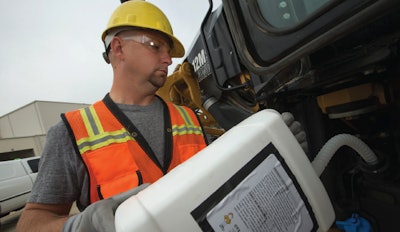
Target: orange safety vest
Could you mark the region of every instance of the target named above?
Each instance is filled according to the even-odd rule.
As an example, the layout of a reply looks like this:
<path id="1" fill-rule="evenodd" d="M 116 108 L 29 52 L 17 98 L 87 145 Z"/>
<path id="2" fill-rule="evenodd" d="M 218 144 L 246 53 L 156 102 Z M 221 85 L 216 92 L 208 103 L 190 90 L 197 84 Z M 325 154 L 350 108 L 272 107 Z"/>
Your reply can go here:
<path id="1" fill-rule="evenodd" d="M 189 108 L 168 103 L 163 102 L 164 106 L 165 130 L 166 134 L 165 155 L 165 164 L 162 168 L 152 150 L 136 128 L 130 121 L 119 109 L 108 95 L 102 100 L 95 103 L 89 107 L 67 113 L 62 116 L 70 132 L 77 153 L 81 155 L 86 166 L 90 179 L 90 203 L 104 199 L 138 186 L 143 183 L 153 183 L 175 167 L 195 154 L 206 146 L 205 138 L 199 122 L 195 114 Z"/>

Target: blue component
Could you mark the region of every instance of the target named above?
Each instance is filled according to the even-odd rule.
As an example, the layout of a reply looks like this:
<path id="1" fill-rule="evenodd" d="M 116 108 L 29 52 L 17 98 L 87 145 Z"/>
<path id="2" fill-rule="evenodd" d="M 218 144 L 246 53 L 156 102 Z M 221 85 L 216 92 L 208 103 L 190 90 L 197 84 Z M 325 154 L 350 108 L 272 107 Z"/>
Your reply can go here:
<path id="1" fill-rule="evenodd" d="M 336 221 L 336 224 L 338 228 L 347 232 L 371 232 L 371 226 L 369 222 L 365 219 L 357 214 L 358 213 L 353 213 L 352 216 L 344 221 Z"/>

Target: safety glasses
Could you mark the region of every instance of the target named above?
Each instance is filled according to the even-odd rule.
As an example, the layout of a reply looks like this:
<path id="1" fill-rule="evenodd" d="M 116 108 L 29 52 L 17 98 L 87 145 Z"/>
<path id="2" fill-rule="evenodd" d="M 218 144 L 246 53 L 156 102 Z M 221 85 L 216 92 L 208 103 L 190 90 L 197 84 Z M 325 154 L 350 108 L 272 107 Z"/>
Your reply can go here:
<path id="1" fill-rule="evenodd" d="M 169 54 L 171 49 L 171 47 L 166 43 L 162 41 L 152 38 L 149 36 L 145 34 L 139 33 L 141 34 L 123 35 L 117 35 L 123 40 L 127 40 L 135 42 L 143 45 L 149 48 L 155 53 L 160 54 L 158 53 L 163 53 L 165 52 Z"/>

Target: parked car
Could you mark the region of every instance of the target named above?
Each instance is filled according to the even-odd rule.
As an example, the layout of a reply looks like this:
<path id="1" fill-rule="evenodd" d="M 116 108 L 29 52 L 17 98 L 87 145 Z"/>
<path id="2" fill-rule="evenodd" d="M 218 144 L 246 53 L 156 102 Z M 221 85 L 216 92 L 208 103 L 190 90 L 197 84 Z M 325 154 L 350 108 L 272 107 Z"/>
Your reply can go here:
<path id="1" fill-rule="evenodd" d="M 32 157 L 28 158 L 6 161 L 0 162 L 0 215 L 1 217 L 6 215 L 13 211 L 23 208 L 30 194 L 33 184 L 36 179 L 37 174 L 38 170 L 38 166 L 40 157 Z"/>

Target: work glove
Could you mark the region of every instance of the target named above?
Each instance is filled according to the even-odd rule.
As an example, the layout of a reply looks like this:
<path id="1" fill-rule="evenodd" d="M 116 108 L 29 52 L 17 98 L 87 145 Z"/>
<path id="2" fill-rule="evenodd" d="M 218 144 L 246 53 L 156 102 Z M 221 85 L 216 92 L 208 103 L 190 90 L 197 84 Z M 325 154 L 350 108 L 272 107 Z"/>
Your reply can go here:
<path id="1" fill-rule="evenodd" d="M 284 112 L 281 114 L 285 123 L 296 138 L 296 139 L 306 154 L 307 152 L 308 154 L 308 143 L 306 139 L 306 134 L 302 127 L 300 122 L 294 120 L 294 115 L 289 112 Z"/>
<path id="2" fill-rule="evenodd" d="M 142 190 L 150 184 L 142 184 L 142 185 L 122 193 L 106 199 L 98 201 L 88 206 L 85 210 L 78 214 L 71 216 L 64 224 L 62 232 L 115 232 L 115 212 L 119 205 L 131 196 L 135 195 Z"/>

